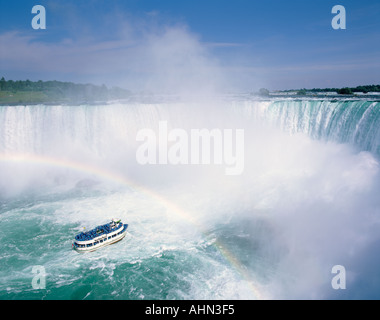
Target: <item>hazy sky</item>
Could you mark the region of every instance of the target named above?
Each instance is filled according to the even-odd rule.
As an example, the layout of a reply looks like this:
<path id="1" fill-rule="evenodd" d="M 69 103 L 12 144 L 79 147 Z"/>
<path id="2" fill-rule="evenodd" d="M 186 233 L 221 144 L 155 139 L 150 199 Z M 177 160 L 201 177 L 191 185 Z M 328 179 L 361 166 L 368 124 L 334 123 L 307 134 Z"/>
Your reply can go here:
<path id="1" fill-rule="evenodd" d="M 122 86 L 134 90 L 211 90 L 218 89 L 252 91 L 262 87 L 277 89 L 356 86 L 362 84 L 380 84 L 380 1 L 366 0 L 357 1 L 303 0 L 290 1 L 274 0 L 259 1 L 253 0 L 112 0 L 49 0 L 0 0 L 0 75 L 8 79 L 57 80 Z M 331 12 L 333 6 L 339 4 L 345 6 L 347 22 L 346 30 L 334 30 L 330 24 L 334 16 Z M 30 24 L 34 16 L 31 12 L 33 6 L 38 4 L 46 7 L 46 30 L 34 30 Z"/>

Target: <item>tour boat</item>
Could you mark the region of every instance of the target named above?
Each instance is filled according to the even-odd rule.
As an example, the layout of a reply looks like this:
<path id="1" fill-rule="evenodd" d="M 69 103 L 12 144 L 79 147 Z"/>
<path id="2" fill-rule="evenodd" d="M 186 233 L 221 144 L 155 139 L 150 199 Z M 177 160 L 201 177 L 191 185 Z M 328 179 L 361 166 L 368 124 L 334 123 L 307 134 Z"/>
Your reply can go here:
<path id="1" fill-rule="evenodd" d="M 128 224 L 123 224 L 120 219 L 112 219 L 112 221 L 104 225 L 97 226 L 97 227 L 87 232 L 82 232 L 75 236 L 75 240 L 72 246 L 76 251 L 81 252 L 88 252 L 96 250 L 100 248 L 117 242 L 121 240 L 125 237 Z"/>

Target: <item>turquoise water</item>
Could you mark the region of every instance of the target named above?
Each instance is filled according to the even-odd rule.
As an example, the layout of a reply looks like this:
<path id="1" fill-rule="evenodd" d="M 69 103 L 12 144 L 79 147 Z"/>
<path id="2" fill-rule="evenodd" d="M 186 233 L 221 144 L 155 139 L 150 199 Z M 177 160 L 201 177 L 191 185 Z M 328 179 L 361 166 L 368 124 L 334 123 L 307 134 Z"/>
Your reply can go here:
<path id="1" fill-rule="evenodd" d="M 242 110 L 242 105 L 246 115 L 257 121 L 263 121 L 290 133 L 305 133 L 314 139 L 320 139 L 326 141 L 335 141 L 341 143 L 347 143 L 357 146 L 359 150 L 366 150 L 380 156 L 380 101 L 368 101 L 363 99 L 361 100 L 283 100 L 268 102 L 253 102 L 237 103 L 235 107 Z"/>
<path id="2" fill-rule="evenodd" d="M 211 230 L 209 235 L 201 234 L 185 221 L 175 218 L 168 219 L 165 208 L 148 198 L 141 197 L 128 190 L 103 193 L 97 192 L 75 197 L 72 192 L 62 195 L 51 194 L 40 199 L 34 197 L 23 203 L 10 201 L 2 207 L 0 227 L 2 231 L 0 241 L 4 244 L 2 250 L 0 276 L 3 280 L 0 289 L 2 299 L 188 299 L 197 297 L 212 298 L 226 298 L 228 293 L 239 299 L 239 292 L 231 292 L 229 281 L 246 290 L 244 280 L 219 251 L 215 244 L 217 233 Z M 89 228 L 108 217 L 110 211 L 130 224 L 128 235 L 120 242 L 91 253 L 80 254 L 70 248 L 74 237 L 84 226 Z M 46 289 L 32 289 L 32 278 L 37 275 L 32 272 L 33 266 L 44 266 L 46 274 Z M 154 211 L 154 215 L 144 210 Z"/>
<path id="3" fill-rule="evenodd" d="M 0 252 L 0 299 L 223 299 L 380 297 L 378 287 L 363 284 L 376 283 L 377 275 L 374 271 L 379 265 L 375 258 L 379 239 L 378 227 L 380 202 L 378 198 L 380 141 L 380 103 L 373 101 L 291 101 L 242 101 L 223 103 L 223 112 L 209 114 L 193 106 L 166 104 L 146 104 L 94 106 L 36 106 L 0 108 Z M 139 166 L 135 159 L 137 129 L 149 127 L 155 129 L 159 120 L 168 121 L 173 128 L 245 128 L 245 169 L 243 175 L 234 177 L 226 176 L 221 166 Z M 71 248 L 74 236 L 83 230 L 108 222 L 112 218 L 120 218 L 129 225 L 127 236 L 120 242 L 91 253 L 79 254 Z M 340 293 L 331 289 L 331 266 L 342 263 L 356 277 L 348 278 L 348 290 Z M 34 266 L 42 266 L 45 271 L 45 288 L 33 288 L 32 281 L 36 274 L 32 272 Z"/>

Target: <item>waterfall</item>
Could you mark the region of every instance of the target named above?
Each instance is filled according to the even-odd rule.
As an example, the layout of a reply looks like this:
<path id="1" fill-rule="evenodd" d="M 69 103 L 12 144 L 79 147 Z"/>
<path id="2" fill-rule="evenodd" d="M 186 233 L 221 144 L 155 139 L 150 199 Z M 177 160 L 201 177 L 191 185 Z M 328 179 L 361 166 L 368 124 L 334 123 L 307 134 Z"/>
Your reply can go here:
<path id="1" fill-rule="evenodd" d="M 233 298 L 306 298 L 379 297 L 378 253 L 379 235 L 379 198 L 380 110 L 380 102 L 360 100 L 254 100 L 243 97 L 234 100 L 222 98 L 201 103 L 168 102 L 162 103 L 116 103 L 104 105 L 0 106 L 0 211 L 2 226 L 0 237 L 4 252 L 0 270 L 0 298 L 36 298 L 36 292 L 24 289 L 31 284 L 31 270 L 34 265 L 47 266 L 49 290 L 40 293 L 42 298 L 63 299 L 83 297 L 132 299 Z M 136 162 L 136 152 L 140 144 L 136 139 L 136 133 L 145 127 L 157 132 L 161 120 L 169 130 L 179 128 L 187 132 L 193 129 L 244 129 L 244 171 L 239 175 L 226 175 L 223 165 L 143 165 Z M 93 227 L 117 215 L 131 225 L 130 236 L 118 246 L 87 259 L 71 253 L 71 239 L 85 227 Z M 331 289 L 332 267 L 339 264 L 348 269 L 348 288 L 344 293 Z"/>
<path id="2" fill-rule="evenodd" d="M 315 139 L 327 141 L 334 141 L 340 143 L 348 143 L 357 147 L 359 150 L 371 152 L 380 157 L 380 102 L 361 100 L 354 101 L 342 100 L 284 100 L 267 102 L 247 101 L 243 103 L 234 103 L 235 110 L 241 110 L 245 116 L 255 121 L 264 122 L 291 134 L 300 133 L 304 133 Z"/>
<path id="3" fill-rule="evenodd" d="M 376 155 L 380 156 L 380 102 L 361 100 L 352 101 L 344 100 L 297 100 L 257 101 L 246 100 L 225 103 L 213 114 L 209 112 L 180 104 L 121 104 L 94 106 L 89 105 L 77 106 L 43 106 L 45 105 L 0 107 L 0 153 L 9 153 L 13 152 L 41 154 L 71 150 L 82 149 L 99 156 L 105 156 L 116 149 L 127 149 L 135 144 L 136 131 L 143 127 L 155 128 L 159 120 L 169 121 L 173 127 L 190 128 L 211 125 L 228 127 L 232 120 L 244 120 L 244 125 L 261 124 L 274 126 L 290 134 L 305 133 L 314 139 L 351 144 L 362 150 L 371 152 Z M 219 120 L 210 121 L 213 117 Z"/>

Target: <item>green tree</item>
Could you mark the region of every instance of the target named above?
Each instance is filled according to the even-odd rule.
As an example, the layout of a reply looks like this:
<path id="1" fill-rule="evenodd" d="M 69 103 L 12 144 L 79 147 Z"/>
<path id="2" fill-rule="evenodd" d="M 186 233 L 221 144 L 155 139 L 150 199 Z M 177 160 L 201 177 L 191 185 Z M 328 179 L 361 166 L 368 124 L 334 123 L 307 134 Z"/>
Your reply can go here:
<path id="1" fill-rule="evenodd" d="M 264 88 L 261 88 L 259 91 L 259 95 L 262 96 L 269 96 L 270 93 L 268 89 Z"/>
<path id="2" fill-rule="evenodd" d="M 0 81 L 0 91 L 5 91 L 6 89 L 6 84 L 7 84 L 5 79 L 3 76 Z"/>
<path id="3" fill-rule="evenodd" d="M 343 94 L 341 95 L 348 94 L 346 95 L 352 94 L 352 92 L 351 88 L 345 87 L 346 88 L 342 88 L 338 90 L 338 94 Z"/>

